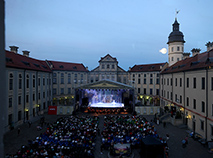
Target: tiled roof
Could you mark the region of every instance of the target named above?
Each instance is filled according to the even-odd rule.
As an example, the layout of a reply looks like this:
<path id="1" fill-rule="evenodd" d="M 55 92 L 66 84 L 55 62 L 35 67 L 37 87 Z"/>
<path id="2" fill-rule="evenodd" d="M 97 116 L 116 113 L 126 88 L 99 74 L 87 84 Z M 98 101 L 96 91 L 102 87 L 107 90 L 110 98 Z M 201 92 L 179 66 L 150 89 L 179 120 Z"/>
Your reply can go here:
<path id="1" fill-rule="evenodd" d="M 172 73 L 186 71 L 190 71 L 199 69 L 203 69 L 210 66 L 212 67 L 213 65 L 213 50 L 211 50 L 208 52 L 201 53 L 189 58 L 184 59 L 184 60 L 179 61 L 173 65 L 167 68 L 163 71 L 161 73 L 163 74 L 168 73 Z"/>
<path id="2" fill-rule="evenodd" d="M 17 53 L 11 52 L 6 50 L 5 52 L 6 60 L 6 66 L 9 67 L 23 69 L 39 71 L 51 72 L 51 70 L 48 65 L 47 65 L 45 61 L 38 60 L 33 58 L 24 56 L 20 54 L 15 54 Z"/>
<path id="3" fill-rule="evenodd" d="M 161 67 L 163 67 L 165 63 L 158 63 L 154 64 L 149 64 L 139 65 L 135 65 L 128 71 L 131 72 L 150 72 L 157 71 L 161 71 Z"/>
<path id="4" fill-rule="evenodd" d="M 50 60 L 47 61 L 52 69 L 52 70 L 67 71 L 82 71 L 86 72 L 88 71 L 83 64 L 75 63 L 62 62 L 56 61 L 48 61 Z"/>

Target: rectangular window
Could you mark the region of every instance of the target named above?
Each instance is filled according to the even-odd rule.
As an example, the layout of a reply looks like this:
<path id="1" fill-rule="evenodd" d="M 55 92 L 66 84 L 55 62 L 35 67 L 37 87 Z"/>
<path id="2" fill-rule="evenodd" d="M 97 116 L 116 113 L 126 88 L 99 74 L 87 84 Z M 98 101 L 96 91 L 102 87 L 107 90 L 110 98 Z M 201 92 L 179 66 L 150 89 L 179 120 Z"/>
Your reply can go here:
<path id="1" fill-rule="evenodd" d="M 167 92 L 167 99 L 169 99 L 169 92 Z"/>
<path id="2" fill-rule="evenodd" d="M 138 79 L 138 84 L 140 84 L 140 79 Z"/>
<path id="3" fill-rule="evenodd" d="M 213 90 L 213 77 L 211 77 L 211 90 Z"/>
<path id="4" fill-rule="evenodd" d="M 205 112 L 205 103 L 206 102 L 202 101 L 202 112 Z"/>
<path id="5" fill-rule="evenodd" d="M 205 87 L 205 77 L 202 77 L 201 89 L 202 88 L 204 91 Z"/>
<path id="6" fill-rule="evenodd" d="M 35 79 L 33 79 L 33 87 L 35 87 Z"/>
<path id="7" fill-rule="evenodd" d="M 9 90 L 13 90 L 13 79 L 9 79 Z"/>
<path id="8" fill-rule="evenodd" d="M 170 96 L 171 100 L 173 99 L 173 95 L 172 91 Z"/>
<path id="9" fill-rule="evenodd" d="M 186 106 L 189 106 L 189 98 L 187 96 L 186 101 Z"/>
<path id="10" fill-rule="evenodd" d="M 180 78 L 180 87 L 182 87 L 182 78 Z"/>
<path id="11" fill-rule="evenodd" d="M 68 78 L 68 84 L 71 84 L 71 78 Z"/>
<path id="12" fill-rule="evenodd" d="M 22 79 L 19 79 L 19 89 L 23 88 L 22 87 Z"/>
<path id="13" fill-rule="evenodd" d="M 45 85 L 45 78 L 43 78 L 43 85 Z"/>
<path id="14" fill-rule="evenodd" d="M 196 99 L 193 99 L 193 108 L 196 109 Z"/>
<path id="15" fill-rule="evenodd" d="M 177 86 L 177 78 L 175 78 L 175 86 Z"/>
<path id="16" fill-rule="evenodd" d="M 193 88 L 196 88 L 196 78 L 193 78 Z"/>
<path id="17" fill-rule="evenodd" d="M 9 98 L 9 107 L 12 107 L 12 98 Z"/>
<path id="18" fill-rule="evenodd" d="M 35 94 L 33 94 L 33 101 L 35 101 Z"/>
<path id="19" fill-rule="evenodd" d="M 212 110 L 211 108 L 212 114 L 211 114 L 213 117 L 213 103 L 212 106 Z"/>
<path id="20" fill-rule="evenodd" d="M 201 130 L 204 130 L 204 121 L 200 120 L 201 126 Z"/>
<path id="21" fill-rule="evenodd" d="M 112 69 L 114 69 L 114 63 L 112 66 Z"/>
<path id="22" fill-rule="evenodd" d="M 21 119 L 21 111 L 18 111 L 18 121 L 22 120 Z"/>
<path id="23" fill-rule="evenodd" d="M 29 101 L 29 95 L 26 95 L 26 103 L 30 102 Z"/>
<path id="24" fill-rule="evenodd" d="M 68 88 L 68 94 L 71 94 L 71 88 Z"/>
<path id="25" fill-rule="evenodd" d="M 159 78 L 156 79 L 156 84 L 159 84 Z"/>
<path id="26" fill-rule="evenodd" d="M 45 92 L 43 92 L 43 98 L 45 98 Z"/>
<path id="27" fill-rule="evenodd" d="M 182 96 L 180 94 L 180 103 L 182 103 Z"/>
<path id="28" fill-rule="evenodd" d="M 156 89 L 156 95 L 159 95 L 159 89 Z"/>
<path id="29" fill-rule="evenodd" d="M 172 77 L 170 82 L 172 83 L 170 83 L 172 87 L 173 83 Z"/>
<path id="30" fill-rule="evenodd" d="M 189 78 L 187 78 L 187 80 L 186 87 L 189 88 Z"/>
<path id="31" fill-rule="evenodd" d="M 175 101 L 178 102 L 180 101 L 177 99 L 177 94 L 175 94 Z"/>
<path id="32" fill-rule="evenodd" d="M 22 104 L 21 103 L 21 96 L 18 96 L 18 105 Z"/>
<path id="33" fill-rule="evenodd" d="M 144 84 L 146 84 L 146 78 L 144 78 Z"/>
<path id="34" fill-rule="evenodd" d="M 140 93 L 140 88 L 138 88 L 138 93 Z"/>
<path id="35" fill-rule="evenodd" d="M 38 93 L 38 99 L 42 98 L 41 97 L 40 93 Z"/>
<path id="36" fill-rule="evenodd" d="M 56 84 L 57 81 L 56 78 L 53 78 L 53 84 Z"/>
<path id="37" fill-rule="evenodd" d="M 56 88 L 53 88 L 53 95 L 56 95 Z"/>
<path id="38" fill-rule="evenodd" d="M 150 84 L 153 84 L 153 80 L 154 79 L 150 78 Z"/>
<path id="39" fill-rule="evenodd" d="M 64 94 L 64 88 L 61 88 L 61 94 Z"/>
<path id="40" fill-rule="evenodd" d="M 26 80 L 27 84 L 26 82 L 26 87 L 29 88 L 29 79 Z"/>
<path id="41" fill-rule="evenodd" d="M 38 86 L 40 86 L 40 82 L 41 82 L 39 77 L 38 80 Z"/>
<path id="42" fill-rule="evenodd" d="M 61 84 L 64 84 L 64 78 L 61 78 Z"/>
<path id="43" fill-rule="evenodd" d="M 146 88 L 144 88 L 144 94 L 146 94 Z"/>
<path id="44" fill-rule="evenodd" d="M 153 89 L 150 89 L 150 95 L 154 94 L 153 93 Z"/>

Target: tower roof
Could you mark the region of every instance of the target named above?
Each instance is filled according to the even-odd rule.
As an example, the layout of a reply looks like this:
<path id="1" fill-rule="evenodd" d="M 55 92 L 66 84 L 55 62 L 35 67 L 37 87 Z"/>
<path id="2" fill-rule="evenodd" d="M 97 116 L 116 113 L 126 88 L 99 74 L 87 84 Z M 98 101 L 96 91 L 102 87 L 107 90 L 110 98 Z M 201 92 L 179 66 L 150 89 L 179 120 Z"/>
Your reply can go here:
<path id="1" fill-rule="evenodd" d="M 184 38 L 184 36 L 182 32 L 180 31 L 179 30 L 179 25 L 180 25 L 177 20 L 177 18 L 175 18 L 175 22 L 173 24 L 173 30 L 170 34 L 168 38 L 168 40 L 167 44 L 174 42 L 181 42 L 185 43 Z"/>

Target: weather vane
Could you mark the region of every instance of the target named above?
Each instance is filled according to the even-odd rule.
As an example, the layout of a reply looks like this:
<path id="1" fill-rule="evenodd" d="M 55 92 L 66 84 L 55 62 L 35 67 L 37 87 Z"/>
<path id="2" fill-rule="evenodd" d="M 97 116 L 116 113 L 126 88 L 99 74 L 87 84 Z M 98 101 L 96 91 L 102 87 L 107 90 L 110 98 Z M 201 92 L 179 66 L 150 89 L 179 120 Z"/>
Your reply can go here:
<path id="1" fill-rule="evenodd" d="M 176 18 L 177 20 L 177 14 L 181 11 L 176 9 L 175 19 Z"/>

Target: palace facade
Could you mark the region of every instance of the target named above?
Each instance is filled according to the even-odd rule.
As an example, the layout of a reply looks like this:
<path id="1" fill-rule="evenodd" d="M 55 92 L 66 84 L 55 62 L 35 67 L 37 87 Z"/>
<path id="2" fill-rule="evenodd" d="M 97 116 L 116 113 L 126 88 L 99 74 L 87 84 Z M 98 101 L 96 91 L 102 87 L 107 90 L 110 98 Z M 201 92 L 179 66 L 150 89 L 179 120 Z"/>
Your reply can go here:
<path id="1" fill-rule="evenodd" d="M 11 129 L 25 122 L 30 120 L 46 111 L 49 105 L 74 105 L 76 101 L 75 94 L 75 89 L 82 86 L 104 80 L 109 80 L 132 86 L 134 89 L 134 104 L 141 106 L 160 106 L 163 112 L 170 111 L 174 117 L 170 120 L 173 122 L 179 118 L 181 124 L 185 124 L 193 131 L 200 134 L 204 139 L 209 140 L 213 139 L 213 68 L 213 42 L 206 43 L 207 51 L 201 53 L 199 48 L 192 49 L 192 56 L 188 53 L 184 53 L 184 34 L 180 31 L 178 22 L 176 18 L 173 24 L 173 29 L 168 38 L 168 62 L 135 65 L 127 70 L 122 69 L 118 64 L 118 60 L 114 57 L 108 54 L 103 57 L 98 61 L 99 65 L 90 71 L 83 64 L 77 63 L 34 59 L 29 56 L 30 51 L 23 51 L 23 55 L 18 53 L 18 47 L 14 46 L 10 46 L 10 51 L 5 51 L 6 57 L 6 80 L 7 112 L 6 125 L 4 131 Z M 139 113 L 145 114 L 143 111 Z"/>

